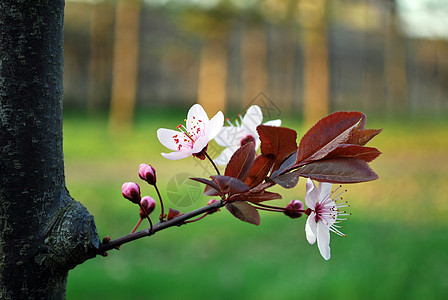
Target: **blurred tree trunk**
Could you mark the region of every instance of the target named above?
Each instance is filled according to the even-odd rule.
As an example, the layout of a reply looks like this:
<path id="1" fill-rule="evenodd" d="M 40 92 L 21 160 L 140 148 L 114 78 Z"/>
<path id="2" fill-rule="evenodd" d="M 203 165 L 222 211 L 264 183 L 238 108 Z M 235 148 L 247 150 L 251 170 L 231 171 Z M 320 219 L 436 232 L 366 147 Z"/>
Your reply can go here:
<path id="1" fill-rule="evenodd" d="M 114 43 L 113 66 L 111 103 L 109 119 L 109 126 L 111 131 L 127 131 L 131 128 L 136 100 L 138 64 L 139 30 L 139 22 L 140 18 L 141 4 L 139 0 L 119 0 L 116 5 L 115 24 Z"/>
<path id="2" fill-rule="evenodd" d="M 216 112 L 225 110 L 226 99 L 227 73 L 227 32 L 216 28 L 216 31 L 209 33 L 207 37 L 204 38 L 200 60 L 200 64 L 198 90 L 198 103 L 202 105 L 209 115 L 214 115 Z"/>
<path id="3" fill-rule="evenodd" d="M 242 102 L 245 108 L 259 93 L 266 91 L 268 81 L 267 62 L 267 39 L 265 29 L 261 26 L 250 25 L 243 30 L 242 47 L 242 79 L 243 83 Z"/>
<path id="4" fill-rule="evenodd" d="M 0 4 L 0 163 L 2 170 L 0 174 L 0 299 L 65 299 L 66 280 L 69 269 L 95 255 L 95 249 L 100 245 L 92 217 L 82 205 L 71 198 L 65 186 L 62 140 L 63 27 L 64 1 L 60 0 L 49 2 L 44 0 L 24 1 L 2 0 Z"/>
<path id="5" fill-rule="evenodd" d="M 384 57 L 384 65 L 386 81 L 387 99 L 387 106 L 390 112 L 401 112 L 405 111 L 409 108 L 408 101 L 408 91 L 406 69 L 406 40 L 399 34 L 396 24 L 397 20 L 395 4 L 390 3 L 389 13 L 387 17 L 385 30 Z"/>
<path id="6" fill-rule="evenodd" d="M 300 21 L 303 25 L 304 77 L 304 126 L 309 127 L 321 118 L 328 114 L 330 105 L 329 96 L 329 69 L 327 37 L 326 10 L 327 5 L 326 0 L 303 0 L 299 2 L 300 8 Z"/>
<path id="7" fill-rule="evenodd" d="M 113 24 L 113 19 L 111 16 L 113 8 L 108 1 L 101 1 L 96 3 L 91 3 L 90 16 L 90 46 L 89 69 L 89 80 L 87 104 L 88 111 L 91 113 L 103 108 L 109 102 L 110 96 L 110 90 L 111 58 L 112 54 L 111 47 L 111 38 L 110 29 Z"/>

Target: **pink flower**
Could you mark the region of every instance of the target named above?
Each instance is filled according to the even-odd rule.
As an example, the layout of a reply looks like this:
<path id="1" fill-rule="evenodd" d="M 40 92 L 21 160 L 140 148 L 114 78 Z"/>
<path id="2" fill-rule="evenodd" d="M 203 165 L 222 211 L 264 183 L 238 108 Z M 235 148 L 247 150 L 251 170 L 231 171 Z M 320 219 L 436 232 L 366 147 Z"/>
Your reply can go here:
<path id="1" fill-rule="evenodd" d="M 247 111 L 244 117 L 239 116 L 241 124 L 236 120 L 236 125 L 233 125 L 227 118 L 227 121 L 230 126 L 224 127 L 220 130 L 219 134 L 215 137 L 215 141 L 221 146 L 226 147 L 223 151 L 214 161 L 217 165 L 226 165 L 236 150 L 248 142 L 254 142 L 256 151 L 258 149 L 261 143 L 256 129 L 262 122 L 263 118 L 263 114 L 259 106 L 253 104 Z M 264 125 L 275 126 L 277 127 L 281 125 L 281 120 L 274 120 L 264 123 Z"/>
<path id="2" fill-rule="evenodd" d="M 303 203 L 299 200 L 291 200 L 285 208 L 284 214 L 290 217 L 291 218 L 297 218 L 301 217 L 304 211 L 303 209 L 304 207 Z"/>
<path id="3" fill-rule="evenodd" d="M 136 204 L 139 204 L 141 199 L 140 189 L 139 185 L 133 182 L 127 182 L 123 184 L 121 189 L 123 197 L 127 199 Z"/>
<path id="4" fill-rule="evenodd" d="M 186 121 L 186 127 L 182 125 L 177 126 L 178 131 L 163 128 L 157 129 L 157 136 L 160 142 L 166 147 L 175 152 L 167 153 L 161 153 L 163 157 L 173 160 L 181 159 L 200 152 L 208 145 L 209 141 L 216 137 L 223 125 L 224 121 L 223 113 L 220 111 L 210 120 L 201 105 L 195 104 L 189 110 Z"/>
<path id="5" fill-rule="evenodd" d="M 153 210 L 154 212 L 155 206 L 156 204 L 154 199 L 152 197 L 148 196 L 144 196 L 141 200 L 140 203 L 141 207 L 143 207 L 145 211 L 144 213 L 140 207 L 140 216 L 142 219 L 147 217 L 146 212 L 149 216 Z"/>
<path id="6" fill-rule="evenodd" d="M 156 173 L 155 169 L 151 166 L 146 164 L 140 164 L 139 169 L 139 177 L 143 180 L 147 181 L 149 184 L 154 185 L 156 182 Z"/>
<path id="7" fill-rule="evenodd" d="M 308 210 L 304 213 L 308 214 L 308 217 L 305 230 L 307 239 L 310 244 L 313 244 L 317 241 L 318 248 L 323 258 L 326 260 L 330 259 L 330 231 L 331 231 L 341 236 L 346 236 L 337 229 L 342 227 L 337 225 L 336 225 L 347 218 L 340 218 L 340 216 L 350 215 L 344 211 L 340 212 L 339 208 L 348 206 L 345 202 L 338 204 L 337 201 L 343 199 L 339 197 L 342 193 L 334 197 L 335 192 L 330 191 L 333 184 L 320 182 L 318 189 L 312 180 L 308 178 L 306 185 L 306 192 L 305 199 Z"/>

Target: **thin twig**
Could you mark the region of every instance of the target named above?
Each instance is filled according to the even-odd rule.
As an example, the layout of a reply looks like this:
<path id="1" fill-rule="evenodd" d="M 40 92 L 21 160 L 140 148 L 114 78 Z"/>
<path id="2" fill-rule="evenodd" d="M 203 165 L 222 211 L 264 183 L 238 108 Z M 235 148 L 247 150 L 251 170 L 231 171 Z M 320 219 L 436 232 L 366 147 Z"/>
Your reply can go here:
<path id="1" fill-rule="evenodd" d="M 100 245 L 97 251 L 97 254 L 102 254 L 109 250 L 113 249 L 121 245 L 144 237 L 152 235 L 159 231 L 175 226 L 179 226 L 185 224 L 185 221 L 195 217 L 202 214 L 212 211 L 224 206 L 224 200 L 219 200 L 219 201 L 184 214 L 182 214 L 172 219 L 163 222 L 159 222 L 152 227 L 152 232 L 149 228 L 129 234 L 119 238 Z"/>
<path id="2" fill-rule="evenodd" d="M 202 152 L 209 160 L 215 169 L 218 175 L 221 175 L 219 171 L 219 170 L 216 165 L 206 151 L 207 150 L 203 150 Z"/>
<path id="3" fill-rule="evenodd" d="M 158 188 L 156 184 L 154 184 L 155 189 L 158 195 L 159 200 L 161 207 L 161 213 L 159 217 L 160 222 L 161 221 L 164 221 L 165 216 L 164 211 L 164 207 L 161 195 Z"/>

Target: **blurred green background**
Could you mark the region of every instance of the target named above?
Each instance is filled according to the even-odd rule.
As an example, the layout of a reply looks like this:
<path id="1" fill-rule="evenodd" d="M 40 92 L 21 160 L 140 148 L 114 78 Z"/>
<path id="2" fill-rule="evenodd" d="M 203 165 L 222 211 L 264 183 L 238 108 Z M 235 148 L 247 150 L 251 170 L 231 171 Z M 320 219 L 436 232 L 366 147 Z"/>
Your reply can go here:
<path id="1" fill-rule="evenodd" d="M 265 121 L 281 117 L 284 126 L 296 129 L 299 139 L 316 119 L 336 110 L 361 110 L 367 114 L 367 128 L 384 128 L 383 132 L 369 144 L 384 153 L 370 165 L 381 177 L 373 182 L 345 186 L 352 216 L 342 225 L 347 237 L 331 236 L 332 258 L 326 262 L 320 255 L 316 245 L 307 244 L 304 230 L 306 218 L 292 220 L 280 214 L 262 213 L 262 224 L 257 227 L 237 220 L 224 210 L 199 222 L 163 231 L 150 238 L 141 239 L 76 267 L 68 276 L 67 299 L 298 299 L 446 299 L 448 295 L 448 203 L 448 49 L 447 4 L 437 0 L 405 1 L 296 0 L 204 1 L 151 0 L 81 1 L 66 2 L 64 89 L 64 149 L 67 185 L 73 197 L 84 204 L 94 216 L 100 238 L 109 235 L 113 238 L 128 234 L 138 220 L 138 210 L 121 196 L 121 184 L 129 180 L 142 183 L 142 193 L 155 197 L 154 189 L 138 180 L 138 165 L 144 162 L 156 167 L 160 190 L 167 206 L 186 212 L 206 204 L 210 198 L 200 195 L 202 186 L 185 180 L 189 176 L 210 176 L 212 167 L 191 157 L 178 161 L 168 161 L 159 154 L 166 150 L 155 137 L 157 128 L 173 128 L 183 121 L 190 106 L 199 101 L 211 116 L 220 109 L 232 120 L 252 103 L 262 107 Z M 281 206 L 293 199 L 304 199 L 304 179 L 292 190 L 272 189 L 284 195 L 284 200 L 275 200 Z M 213 142 L 208 148 L 215 158 L 221 149 Z"/>

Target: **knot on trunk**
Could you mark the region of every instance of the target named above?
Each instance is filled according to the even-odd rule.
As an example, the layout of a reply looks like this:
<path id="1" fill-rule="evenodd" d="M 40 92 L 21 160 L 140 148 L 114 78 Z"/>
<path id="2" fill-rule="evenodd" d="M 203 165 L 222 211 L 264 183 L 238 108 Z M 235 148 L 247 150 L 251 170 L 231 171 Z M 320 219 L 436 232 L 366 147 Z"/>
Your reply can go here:
<path id="1" fill-rule="evenodd" d="M 82 204 L 70 197 L 66 191 L 62 196 L 64 198 L 61 202 L 65 204 L 53 218 L 46 231 L 44 245 L 39 253 L 36 257 L 36 262 L 40 265 L 48 267 L 53 270 L 59 270 L 63 269 L 67 270 L 72 269 L 86 260 L 96 256 L 100 243 L 93 217 Z"/>

